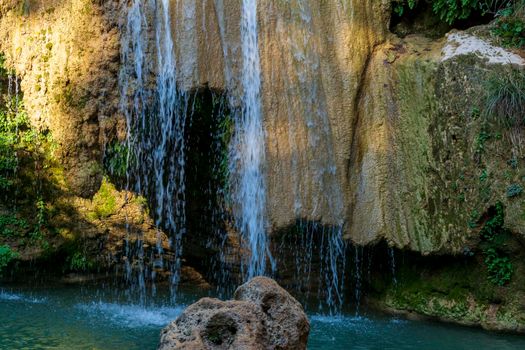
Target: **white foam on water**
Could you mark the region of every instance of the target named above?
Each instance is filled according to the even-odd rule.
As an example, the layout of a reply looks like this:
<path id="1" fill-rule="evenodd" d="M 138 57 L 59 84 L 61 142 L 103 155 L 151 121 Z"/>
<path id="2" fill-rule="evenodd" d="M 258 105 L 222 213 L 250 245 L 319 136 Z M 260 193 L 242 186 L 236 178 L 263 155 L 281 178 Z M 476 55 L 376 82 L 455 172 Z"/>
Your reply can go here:
<path id="1" fill-rule="evenodd" d="M 9 292 L 2 290 L 0 290 L 0 301 L 15 301 L 25 303 L 40 304 L 44 303 L 48 300 L 47 299 L 42 297 L 37 297 L 20 294 Z"/>
<path id="2" fill-rule="evenodd" d="M 102 317 L 119 326 L 129 328 L 165 326 L 176 319 L 184 310 L 185 306 L 167 307 L 163 306 L 157 307 L 146 307 L 138 305 L 100 302 L 93 302 L 86 304 L 77 304 L 76 308 L 86 312 L 91 316 L 95 316 Z"/>
<path id="3" fill-rule="evenodd" d="M 310 315 L 309 318 L 311 321 L 321 323 L 334 325 L 343 324 L 361 323 L 366 322 L 371 322 L 370 320 L 364 317 L 360 316 L 347 316 L 339 315 L 333 316 L 327 315 L 317 314 L 315 315 Z"/>

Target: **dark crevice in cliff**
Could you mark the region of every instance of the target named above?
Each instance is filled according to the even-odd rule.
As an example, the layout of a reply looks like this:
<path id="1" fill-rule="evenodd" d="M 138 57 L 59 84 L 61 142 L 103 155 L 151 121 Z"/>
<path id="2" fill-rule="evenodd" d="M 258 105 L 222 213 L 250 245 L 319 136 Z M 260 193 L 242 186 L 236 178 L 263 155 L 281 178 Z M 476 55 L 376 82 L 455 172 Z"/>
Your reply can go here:
<path id="1" fill-rule="evenodd" d="M 195 93 L 194 97 L 195 101 L 193 113 L 187 124 L 186 183 L 186 203 L 187 233 L 184 238 L 183 255 L 188 264 L 202 272 L 210 274 L 209 278 L 213 279 L 217 267 L 212 265 L 217 263 L 225 239 L 227 224 L 231 219 L 226 207 L 228 176 L 228 146 L 233 130 L 233 124 L 226 96 L 221 92 L 216 92 L 206 89 Z"/>

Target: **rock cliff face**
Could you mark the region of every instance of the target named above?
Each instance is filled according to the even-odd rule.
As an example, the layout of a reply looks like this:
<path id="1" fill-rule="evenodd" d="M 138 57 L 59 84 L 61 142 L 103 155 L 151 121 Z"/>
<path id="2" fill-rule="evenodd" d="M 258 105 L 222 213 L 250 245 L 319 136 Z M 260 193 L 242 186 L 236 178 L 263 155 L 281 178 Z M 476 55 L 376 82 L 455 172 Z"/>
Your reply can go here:
<path id="1" fill-rule="evenodd" d="M 115 78 L 119 68 L 119 37 L 117 23 L 119 17 L 115 2 L 106 2 L 102 5 L 90 0 L 63 1 L 59 0 L 41 1 L 35 0 L 1 1 L 2 14 L 0 21 L 0 49 L 5 55 L 8 66 L 14 69 L 21 80 L 21 88 L 25 96 L 24 103 L 33 124 L 41 129 L 50 130 L 58 147 L 57 155 L 64 166 L 66 178 L 73 193 L 83 196 L 92 196 L 99 187 L 102 175 L 100 166 L 102 146 L 101 124 L 117 112 L 118 92 Z"/>
<path id="2" fill-rule="evenodd" d="M 525 60 L 520 56 L 491 45 L 488 39 L 480 39 L 489 29 L 481 27 L 466 33 L 451 33 L 445 40 L 433 41 L 415 36 L 400 40 L 393 38 L 375 54 L 371 61 L 369 74 L 365 83 L 363 103 L 359 110 L 363 115 L 363 127 L 358 135 L 357 155 L 351 182 L 355 188 L 353 222 L 361 223 L 355 228 L 370 224 L 370 231 L 357 230 L 353 233 L 357 242 L 364 243 L 381 235 L 398 247 L 406 247 L 424 253 L 440 252 L 459 253 L 477 242 L 481 225 L 490 208 L 499 202 L 504 204 L 507 219 L 506 225 L 522 237 L 524 223 L 522 202 L 517 198 L 509 196 L 506 189 L 514 183 L 522 184 L 521 164 L 524 155 L 518 128 L 506 128 L 493 122 L 484 121 L 486 96 L 492 93 L 488 83 L 523 71 Z"/>
<path id="3" fill-rule="evenodd" d="M 401 40 L 389 33 L 390 0 L 355 0 L 322 2 L 311 0 L 258 0 L 258 32 L 266 145 L 267 206 L 271 231 L 289 227 L 298 219 L 344 227 L 345 237 L 363 246 L 384 239 L 393 245 L 426 253 L 462 251 L 476 232 L 467 225 L 476 210 L 480 218 L 496 201 L 503 201 L 508 215 L 508 226 L 523 234 L 523 203 L 504 196 L 506 185 L 523 182 L 518 173 L 511 173 L 512 181 L 503 179 L 499 171 L 507 160 L 488 151 L 481 164 L 474 145 L 481 131 L 478 123 L 469 116 L 478 108 L 483 88 L 479 83 L 490 72 L 506 71 L 507 62 L 487 61 L 485 57 L 457 48 L 462 46 L 454 39 L 431 41 L 415 37 Z M 25 105 L 34 124 L 50 130 L 58 146 L 57 154 L 65 171 L 64 176 L 69 189 L 75 195 L 90 197 L 100 186 L 103 147 L 108 139 L 119 138 L 124 122 L 118 111 L 119 29 L 128 7 L 125 1 L 4 1 L 0 1 L 0 50 L 5 54 L 8 66 L 14 68 L 21 79 Z M 204 1 L 172 0 L 172 27 L 180 88 L 191 91 L 205 87 L 227 94 L 233 107 L 239 105 L 242 58 L 240 39 L 242 1 L 208 0 Z M 501 140 L 485 147 L 509 150 L 508 158 L 523 159 L 523 148 L 515 147 L 503 131 Z M 490 193 L 482 198 L 475 180 L 484 169 L 497 180 Z M 516 67 L 523 65 L 523 60 L 517 55 L 511 62 Z"/>
<path id="4" fill-rule="evenodd" d="M 75 253 L 78 259 L 84 259 L 83 269 L 94 264 L 102 266 L 122 254 L 127 222 L 144 236 L 146 241 L 153 245 L 157 238 L 157 232 L 142 203 L 143 199 L 116 189 L 112 184 L 102 183 L 104 147 L 108 140 L 118 138 L 123 128 L 118 113 L 119 92 L 118 85 L 118 74 L 120 67 L 120 35 L 119 26 L 121 1 L 63 0 L 0 0 L 0 52 L 5 61 L 2 66 L 13 76 L 11 93 L 23 98 L 23 106 L 36 133 L 45 136 L 45 145 L 39 147 L 51 150 L 37 163 L 26 165 L 21 162 L 19 172 L 34 173 L 17 193 L 29 193 L 18 198 L 1 198 L 0 213 L 3 217 L 27 219 L 31 227 L 35 219 L 35 202 L 41 199 L 42 231 L 49 233 L 40 243 L 31 239 L 31 244 L 24 244 L 27 228 L 20 229 L 13 238 L 7 237 L 5 242 L 18 251 L 22 260 L 30 260 L 51 254 L 62 247 L 71 251 L 70 261 Z M 2 85 L 2 93 L 6 93 L 7 87 Z M 100 254 L 101 249 L 110 254 Z M 16 201 L 18 208 L 11 208 Z"/>
<path id="5" fill-rule="evenodd" d="M 262 93 L 266 139 L 266 167 L 268 215 L 272 232 L 290 226 L 298 219 L 344 227 L 345 237 L 362 246 L 385 239 L 393 245 L 426 253 L 458 253 L 468 246 L 477 232 L 467 225 L 473 213 L 483 214 L 497 201 L 508 202 L 509 227 L 523 227 L 523 219 L 514 213 L 522 211 L 519 201 L 510 201 L 505 195 L 503 178 L 488 198 L 480 196 L 475 180 L 486 163 L 479 161 L 475 147 L 482 123 L 465 117 L 482 108 L 486 77 L 490 73 L 523 66 L 522 58 L 469 34 L 453 34 L 446 40 L 428 40 L 416 37 L 402 40 L 388 33 L 390 6 L 389 1 L 367 1 L 325 2 L 298 0 L 290 2 L 258 1 L 259 47 L 261 57 Z M 240 68 L 242 61 L 240 43 L 241 1 L 217 1 L 204 1 L 201 7 L 187 1 L 173 1 L 173 29 L 180 72 L 180 85 L 190 89 L 206 86 L 227 92 L 235 105 L 242 93 Z M 521 148 L 514 147 L 505 135 L 496 147 L 507 149 L 517 160 L 522 158 Z M 486 161 L 495 176 L 504 159 L 495 159 L 493 152 L 488 151 Z M 516 172 L 514 181 L 521 181 Z"/>
<path id="6" fill-rule="evenodd" d="M 258 1 L 259 47 L 261 58 L 262 98 L 266 136 L 266 168 L 268 212 L 271 229 L 277 229 L 293 225 L 296 219 L 316 221 L 329 225 L 343 225 L 350 212 L 350 178 L 352 146 L 356 131 L 358 103 L 362 92 L 361 87 L 369 60 L 375 47 L 386 39 L 390 10 L 388 1 L 367 1 L 323 2 L 303 0 L 286 1 Z M 241 1 L 218 1 L 203 1 L 201 6 L 188 1 L 173 1 L 173 34 L 176 43 L 181 85 L 189 89 L 204 86 L 228 92 L 235 106 L 242 92 L 241 79 L 242 54 L 240 45 Z M 356 231 L 348 225 L 347 233 Z"/>

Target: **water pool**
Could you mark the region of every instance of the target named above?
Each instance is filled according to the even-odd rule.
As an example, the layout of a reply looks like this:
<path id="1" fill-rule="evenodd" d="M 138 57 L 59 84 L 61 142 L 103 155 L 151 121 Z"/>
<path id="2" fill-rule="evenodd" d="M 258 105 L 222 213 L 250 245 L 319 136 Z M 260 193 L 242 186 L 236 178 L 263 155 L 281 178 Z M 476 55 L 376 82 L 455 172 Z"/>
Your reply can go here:
<path id="1" fill-rule="evenodd" d="M 70 349 L 109 350 L 118 349 L 139 350 L 156 349 L 160 330 L 180 313 L 186 305 L 196 300 L 198 296 L 183 293 L 176 305 L 167 306 L 161 301 L 144 307 L 130 302 L 125 294 L 115 294 L 104 292 L 103 288 L 89 288 L 77 286 L 57 286 L 55 287 L 0 287 L 0 349 Z M 333 317 L 314 314 L 310 314 L 311 328 L 308 349 L 397 349 L 434 349 L 438 350 L 457 349 L 492 349 L 496 350 L 525 349 L 525 337 L 490 333 L 475 329 L 445 325 L 429 322 L 418 322 L 377 315 L 371 315 L 356 317 L 352 315 Z"/>

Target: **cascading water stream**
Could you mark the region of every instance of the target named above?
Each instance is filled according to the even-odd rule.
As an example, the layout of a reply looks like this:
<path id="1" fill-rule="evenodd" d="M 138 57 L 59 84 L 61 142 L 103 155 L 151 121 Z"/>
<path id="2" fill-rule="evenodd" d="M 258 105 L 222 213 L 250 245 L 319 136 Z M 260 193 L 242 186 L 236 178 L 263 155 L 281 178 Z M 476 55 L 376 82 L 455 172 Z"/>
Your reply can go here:
<path id="1" fill-rule="evenodd" d="M 135 146 L 139 141 L 133 127 L 145 118 L 145 108 L 147 97 L 144 74 L 145 64 L 145 47 L 147 41 L 145 31 L 146 21 L 142 1 L 134 0 L 128 10 L 126 21 L 123 25 L 121 43 L 121 61 L 123 65 L 119 77 L 120 94 L 121 98 L 120 107 L 126 118 L 126 163 L 128 167 L 126 171 L 126 188 L 131 189 L 132 170 L 130 166 L 131 158 L 135 156 L 140 158 L 139 149 Z M 132 243 L 128 218 L 126 217 L 127 232 L 125 250 L 126 257 L 125 261 L 126 279 L 139 290 L 141 301 L 145 299 L 144 254 L 142 239 Z M 139 176 L 134 186 L 138 193 L 142 193 L 142 184 Z M 135 258 L 137 262 L 134 268 Z M 136 276 L 134 270 L 138 270 Z"/>
<path id="2" fill-rule="evenodd" d="M 156 37 L 158 74 L 157 72 L 158 113 L 160 140 L 154 151 L 157 207 L 156 222 L 157 226 L 163 227 L 171 233 L 170 245 L 175 254 L 174 262 L 171 266 L 171 286 L 177 286 L 180 278 L 179 272 L 181 263 L 182 245 L 182 238 L 185 232 L 185 131 L 186 119 L 189 102 L 188 97 L 177 90 L 176 81 L 176 63 L 174 55 L 174 46 L 171 31 L 169 0 L 162 0 L 160 15 L 157 16 Z M 158 239 L 157 247 L 160 257 L 162 252 L 161 240 Z"/>
<path id="3" fill-rule="evenodd" d="M 167 261 L 163 258 L 167 255 L 162 244 L 162 232 L 158 232 L 156 248 L 149 252 L 144 252 L 144 242 L 140 232 L 134 232 L 129 228 L 126 243 L 126 258 L 128 280 L 138 287 L 143 300 L 146 290 L 146 278 L 155 281 L 156 269 L 170 269 L 172 292 L 175 292 L 179 279 L 182 239 L 185 232 L 185 129 L 190 102 L 188 95 L 177 90 L 177 67 L 174 52 L 174 45 L 171 33 L 170 1 L 134 0 L 127 10 L 126 22 L 122 28 L 121 51 L 122 68 L 120 77 L 121 97 L 121 109 L 126 117 L 127 179 L 127 188 L 149 199 L 151 207 L 155 208 L 154 215 L 156 226 L 169 234 L 169 244 L 172 257 Z M 155 29 L 153 41 L 149 36 L 149 29 L 153 25 Z M 155 52 L 154 62 L 149 62 L 149 52 Z M 148 22 L 149 14 L 155 14 L 153 23 Z M 155 43 L 155 47 L 149 47 L 151 42 Z M 154 81 L 150 81 L 151 75 L 155 77 Z M 146 264 L 147 258 L 151 264 Z"/>
<path id="4" fill-rule="evenodd" d="M 235 213 L 236 224 L 242 235 L 242 240 L 249 250 L 250 257 L 244 272 L 246 279 L 268 273 L 267 264 L 269 260 L 273 272 L 274 265 L 266 232 L 266 189 L 264 176 L 265 146 L 261 100 L 261 82 L 260 61 L 258 44 L 257 13 L 257 0 L 243 0 L 242 5 L 241 35 L 242 57 L 242 75 L 241 79 L 243 91 L 240 115 L 236 117 L 235 134 L 231 147 L 231 181 L 233 185 L 233 196 L 236 208 Z"/>

